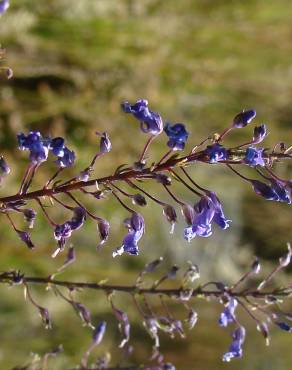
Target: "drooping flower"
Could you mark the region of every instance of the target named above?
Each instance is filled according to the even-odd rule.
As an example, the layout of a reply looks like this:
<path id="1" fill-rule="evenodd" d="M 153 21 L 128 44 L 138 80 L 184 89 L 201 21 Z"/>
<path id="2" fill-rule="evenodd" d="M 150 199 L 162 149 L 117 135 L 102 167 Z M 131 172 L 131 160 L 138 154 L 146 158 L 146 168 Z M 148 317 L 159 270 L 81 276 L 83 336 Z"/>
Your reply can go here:
<path id="1" fill-rule="evenodd" d="M 157 113 L 149 110 L 148 105 L 148 101 L 144 99 L 139 99 L 136 103 L 132 105 L 128 102 L 121 103 L 122 110 L 126 113 L 131 113 L 137 119 L 141 122 L 141 130 L 145 133 L 150 133 L 153 135 L 157 135 L 161 133 L 163 129 L 163 122 L 161 116 Z"/>
<path id="2" fill-rule="evenodd" d="M 250 180 L 251 183 L 256 194 L 257 194 L 264 197 L 265 199 L 270 200 L 278 201 L 279 199 L 279 197 L 274 189 L 268 185 L 258 180 Z"/>
<path id="3" fill-rule="evenodd" d="M 261 124 L 263 125 L 257 126 L 254 129 L 253 140 L 253 144 L 258 144 L 264 140 L 267 135 L 267 129 L 265 124 Z"/>
<path id="4" fill-rule="evenodd" d="M 245 332 L 246 332 L 244 327 L 241 326 L 236 329 L 235 330 L 232 335 L 233 340 L 229 348 L 229 351 L 224 354 L 223 357 L 223 361 L 225 362 L 229 362 L 233 358 L 238 358 L 242 357 L 242 346 L 244 342 L 245 338 Z"/>
<path id="5" fill-rule="evenodd" d="M 216 143 L 214 144 L 206 147 L 208 148 L 205 149 L 205 153 L 209 158 L 209 163 L 217 163 L 218 161 L 222 161 L 227 160 L 227 151 L 223 146 L 218 143 Z"/>
<path id="6" fill-rule="evenodd" d="M 194 207 L 196 214 L 194 218 L 191 226 L 185 228 L 184 233 L 184 238 L 190 242 L 195 236 L 208 237 L 212 235 L 212 230 L 211 226 L 212 222 L 216 223 L 223 229 L 228 228 L 230 220 L 226 219 L 223 212 L 221 203 L 214 192 L 208 192 L 206 195 L 202 196 L 200 200 Z"/>
<path id="7" fill-rule="evenodd" d="M 166 123 L 164 130 L 169 139 L 167 143 L 168 146 L 174 150 L 183 150 L 185 147 L 186 142 L 188 138 L 189 134 L 186 129 L 184 124 L 180 123 L 177 123 L 171 126 L 170 123 Z"/>
<path id="8" fill-rule="evenodd" d="M 235 311 L 238 304 L 237 300 L 235 298 L 231 297 L 228 301 L 224 309 L 224 310 L 220 315 L 219 321 L 219 325 L 225 327 L 230 323 L 233 323 L 235 320 Z"/>
<path id="9" fill-rule="evenodd" d="M 248 147 L 245 154 L 244 163 L 245 163 L 250 166 L 253 167 L 257 165 L 261 166 L 265 166 L 265 162 L 262 155 L 263 155 L 264 149 L 265 148 L 258 148 Z"/>
<path id="10" fill-rule="evenodd" d="M 250 110 L 245 110 L 241 112 L 234 117 L 232 127 L 235 128 L 242 128 L 248 125 L 256 116 L 256 111 L 252 109 Z"/>
<path id="11" fill-rule="evenodd" d="M 128 228 L 128 234 L 124 237 L 122 246 L 118 248 L 114 253 L 113 251 L 113 257 L 116 257 L 117 255 L 121 255 L 125 252 L 131 255 L 138 255 L 139 251 L 137 242 L 141 239 L 145 231 L 145 225 L 143 216 L 138 213 L 134 212 L 133 211 L 132 216 L 129 220 L 125 220 L 125 222 Z"/>
<path id="12" fill-rule="evenodd" d="M 71 220 L 69 222 L 71 229 L 72 230 L 76 230 L 83 226 L 83 224 L 86 218 L 86 210 L 82 207 L 75 207 L 73 211 L 73 216 Z"/>

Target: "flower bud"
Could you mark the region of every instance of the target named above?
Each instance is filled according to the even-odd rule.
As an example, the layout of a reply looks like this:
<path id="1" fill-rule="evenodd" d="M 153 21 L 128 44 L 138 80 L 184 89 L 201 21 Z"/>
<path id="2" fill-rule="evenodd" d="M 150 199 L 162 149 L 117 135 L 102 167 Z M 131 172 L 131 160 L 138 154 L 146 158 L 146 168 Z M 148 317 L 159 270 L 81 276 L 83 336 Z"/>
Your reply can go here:
<path id="1" fill-rule="evenodd" d="M 243 111 L 238 114 L 234 117 L 232 127 L 235 128 L 242 128 L 248 125 L 253 119 L 256 115 L 256 111 L 254 110 L 246 110 L 248 111 Z"/>
<path id="2" fill-rule="evenodd" d="M 263 125 L 257 126 L 254 129 L 253 140 L 253 144 L 258 144 L 264 140 L 267 135 L 267 129 L 265 124 L 261 124 Z"/>
<path id="3" fill-rule="evenodd" d="M 11 170 L 4 158 L 2 155 L 0 158 L 0 176 L 4 176 L 9 174 Z"/>
<path id="4" fill-rule="evenodd" d="M 97 249 L 103 245 L 107 240 L 109 235 L 110 225 L 108 221 L 104 219 L 100 219 L 99 221 L 98 219 L 97 226 L 100 237 L 101 240 L 97 247 Z"/>
<path id="5" fill-rule="evenodd" d="M 141 206 L 146 206 L 147 204 L 147 202 L 144 196 L 140 194 L 135 194 L 132 196 L 132 200 L 133 204 Z"/>
<path id="6" fill-rule="evenodd" d="M 35 219 L 37 214 L 35 210 L 31 208 L 27 208 L 29 209 L 25 209 L 23 213 L 24 215 L 25 220 L 28 222 L 28 226 L 31 230 L 33 228 Z"/>
<path id="7" fill-rule="evenodd" d="M 163 213 L 166 217 L 169 223 L 170 221 L 171 225 L 171 228 L 170 233 L 173 233 L 175 224 L 177 220 L 177 217 L 175 209 L 170 205 L 165 205 L 163 208 Z"/>
<path id="8" fill-rule="evenodd" d="M 193 224 L 195 216 L 195 213 L 194 208 L 187 204 L 185 204 L 181 207 L 181 211 L 184 218 L 188 226 L 191 226 Z"/>

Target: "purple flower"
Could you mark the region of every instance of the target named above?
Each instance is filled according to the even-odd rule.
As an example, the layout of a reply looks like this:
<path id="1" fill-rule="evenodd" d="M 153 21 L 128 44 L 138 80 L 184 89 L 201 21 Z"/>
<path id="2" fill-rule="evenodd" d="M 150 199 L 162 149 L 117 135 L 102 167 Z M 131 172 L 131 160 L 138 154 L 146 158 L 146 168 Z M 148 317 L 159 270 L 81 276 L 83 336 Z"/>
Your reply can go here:
<path id="1" fill-rule="evenodd" d="M 6 12 L 10 5 L 9 2 L 9 0 L 4 0 L 0 1 L 0 15 L 4 14 Z"/>
<path id="2" fill-rule="evenodd" d="M 54 236 L 57 241 L 59 246 L 57 250 L 53 253 L 53 257 L 54 257 L 60 252 L 64 250 L 65 244 L 67 239 L 70 238 L 70 237 L 72 233 L 72 229 L 70 223 L 71 222 L 64 222 L 66 223 L 60 225 L 56 225 L 54 233 Z"/>
<path id="3" fill-rule="evenodd" d="M 245 328 L 243 327 L 239 327 L 233 332 L 232 336 L 233 340 L 229 348 L 229 351 L 224 354 L 223 357 L 223 361 L 225 362 L 229 362 L 233 358 L 237 358 L 242 357 L 242 346 L 244 342 L 245 338 Z"/>
<path id="4" fill-rule="evenodd" d="M 254 119 L 256 115 L 256 111 L 252 109 L 253 110 L 249 110 L 243 111 L 238 114 L 234 117 L 232 127 L 235 128 L 242 128 L 246 126 Z"/>
<path id="5" fill-rule="evenodd" d="M 208 155 L 210 164 L 211 163 L 217 163 L 218 161 L 222 161 L 227 160 L 227 150 L 221 145 L 217 143 L 214 144 L 206 147 L 208 148 L 205 149 L 205 154 Z"/>
<path id="6" fill-rule="evenodd" d="M 183 150 L 185 147 L 186 142 L 188 138 L 189 134 L 186 129 L 184 124 L 180 123 L 177 123 L 171 126 L 170 123 L 166 123 L 164 130 L 169 139 L 167 143 L 168 146 L 174 150 Z"/>
<path id="7" fill-rule="evenodd" d="M 200 200 L 194 207 L 196 214 L 193 220 L 192 226 L 185 228 L 184 233 L 184 238 L 190 242 L 195 236 L 208 237 L 212 235 L 211 225 L 213 221 L 219 225 L 223 229 L 228 228 L 230 220 L 226 219 L 223 212 L 221 203 L 214 192 L 207 192 L 208 195 L 202 196 Z"/>
<path id="8" fill-rule="evenodd" d="M 226 305 L 224 310 L 221 314 L 219 320 L 219 325 L 225 327 L 230 323 L 233 323 L 235 320 L 235 311 L 238 304 L 237 300 L 235 298 L 231 297 Z"/>
<path id="9" fill-rule="evenodd" d="M 64 154 L 64 150 L 65 146 L 64 144 L 65 140 L 61 137 L 57 137 L 53 139 L 52 139 L 50 143 L 50 149 L 51 149 L 53 154 L 58 157 L 62 157 Z"/>
<path id="10" fill-rule="evenodd" d="M 264 140 L 267 135 L 267 129 L 265 124 L 261 124 L 263 125 L 257 126 L 254 129 L 253 140 L 253 144 L 258 144 Z"/>
<path id="11" fill-rule="evenodd" d="M 74 151 L 70 151 L 67 147 L 64 147 L 63 151 L 63 155 L 58 157 L 58 158 L 56 162 L 58 166 L 62 168 L 71 167 L 74 165 L 75 159 L 75 155 Z"/>
<path id="12" fill-rule="evenodd" d="M 30 161 L 34 164 L 39 164 L 47 160 L 49 151 L 49 143 L 47 140 L 43 140 L 42 136 L 41 136 L 40 132 L 32 131 L 26 136 L 22 133 L 18 134 L 17 137 L 20 151 L 21 150 L 29 150 L 30 152 L 30 157 L 29 155 Z"/>
<path id="13" fill-rule="evenodd" d="M 249 147 L 246 151 L 244 161 L 246 164 L 253 167 L 257 165 L 264 166 L 265 166 L 265 162 L 262 156 L 264 149 L 265 148 L 258 148 Z"/>
<path id="14" fill-rule="evenodd" d="M 145 225 L 143 216 L 139 213 L 133 212 L 131 219 L 127 220 L 126 219 L 126 223 L 128 228 L 128 234 L 124 237 L 122 246 L 118 248 L 114 253 L 113 251 L 113 257 L 116 257 L 117 255 L 121 255 L 125 252 L 131 255 L 138 255 L 139 252 L 137 243 L 141 238 L 143 235 L 145 231 Z"/>
<path id="15" fill-rule="evenodd" d="M 141 122 L 141 130 L 145 133 L 150 133 L 153 135 L 157 135 L 161 133 L 163 129 L 163 124 L 161 116 L 157 113 L 149 110 L 148 105 L 148 101 L 143 99 L 139 99 L 136 103 L 132 105 L 128 102 L 125 102 L 121 104 L 122 109 L 125 113 L 129 113 L 133 114 L 135 118 Z"/>

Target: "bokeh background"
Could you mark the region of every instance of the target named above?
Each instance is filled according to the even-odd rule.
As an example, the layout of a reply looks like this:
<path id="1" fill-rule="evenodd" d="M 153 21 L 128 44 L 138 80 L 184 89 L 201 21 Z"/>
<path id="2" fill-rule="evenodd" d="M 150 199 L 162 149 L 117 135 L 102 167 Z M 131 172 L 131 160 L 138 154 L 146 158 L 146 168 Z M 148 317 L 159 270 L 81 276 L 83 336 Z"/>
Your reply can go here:
<path id="1" fill-rule="evenodd" d="M 244 108 L 256 108 L 257 114 L 256 123 L 267 123 L 270 133 L 266 141 L 268 147 L 282 140 L 291 144 L 292 56 L 292 3 L 288 0 L 248 0 L 244 1 L 202 0 L 84 0 L 80 1 L 64 0 L 37 1 L 27 0 L 11 0 L 10 10 L 0 20 L 1 45 L 6 49 L 5 64 L 13 68 L 14 76 L 9 82 L 2 76 L 0 92 L 0 147 L 13 169 L 0 190 L 1 195 L 15 193 L 27 162 L 26 153 L 17 150 L 16 133 L 32 129 L 56 136 L 65 136 L 69 146 L 75 150 L 78 158 L 75 168 L 64 173 L 63 178 L 68 177 L 86 166 L 97 149 L 96 130 L 109 132 L 114 149 L 96 165 L 96 177 L 110 174 L 120 164 L 132 164 L 139 155 L 147 137 L 139 131 L 137 122 L 120 111 L 120 103 L 125 100 L 134 101 L 139 98 L 147 98 L 153 110 L 158 111 L 166 121 L 185 123 L 191 134 L 188 149 L 210 133 L 219 132 L 230 123 L 233 116 Z M 122 221 L 127 215 L 113 199 L 91 202 L 88 207 L 96 214 L 109 220 L 111 224 L 111 237 L 104 249 L 97 253 L 95 249 L 98 239 L 96 225 L 89 220 L 84 228 L 74 234 L 71 240 L 77 251 L 77 260 L 61 277 L 65 279 L 96 281 L 107 278 L 112 283 L 130 284 L 146 262 L 163 255 L 165 259 L 164 269 L 174 263 L 184 265 L 187 259 L 200 265 L 201 280 L 218 279 L 227 283 L 236 280 L 255 254 L 264 260 L 264 271 L 270 269 L 276 258 L 286 250 L 286 242 L 292 239 L 290 206 L 264 201 L 253 193 L 250 187 L 231 174 L 222 166 L 195 165 L 189 170 L 199 183 L 217 192 L 224 205 L 226 215 L 233 220 L 232 227 L 226 231 L 216 229 L 212 238 L 187 243 L 182 239 L 183 221 L 179 222 L 173 235 L 169 235 L 169 227 L 158 206 L 150 203 L 144 211 L 147 232 L 141 243 L 141 254 L 139 258 L 124 256 L 112 260 L 111 251 L 120 244 L 125 231 Z M 68 305 L 43 288 L 34 288 L 32 292 L 36 300 L 50 310 L 54 323 L 53 331 L 44 330 L 36 311 L 23 297 L 22 288 L 1 287 L 0 314 L 1 339 L 0 354 L 0 369 L 7 369 L 28 363 L 32 353 L 43 354 L 62 342 L 66 352 L 50 363 L 51 369 L 67 369 L 76 365 L 91 341 L 91 330 L 81 326 L 80 320 Z M 231 331 L 219 328 L 217 322 L 221 307 L 215 303 L 194 300 L 193 304 L 199 315 L 199 322 L 186 340 L 171 340 L 162 334 L 162 352 L 181 370 L 221 369 L 288 370 L 292 368 L 291 335 L 273 329 L 271 346 L 267 347 L 251 321 L 243 315 L 242 320 L 248 330 L 243 359 L 227 364 L 221 363 L 221 355 L 229 347 Z M 48 276 L 61 265 L 65 256 L 61 255 L 53 260 L 50 256 L 55 247 L 52 231 L 40 213 L 32 235 L 37 247 L 32 253 L 23 246 L 4 219 L 0 226 L 1 257 L 0 270 L 18 269 L 27 274 Z M 119 337 L 117 325 L 103 293 L 81 292 L 76 296 L 91 309 L 95 323 L 102 319 L 108 320 L 109 329 L 102 346 L 94 352 L 95 357 L 110 350 L 113 364 L 122 363 L 123 355 L 118 349 Z M 115 304 L 129 313 L 132 321 L 132 342 L 136 348 L 128 363 L 145 363 L 151 352 L 151 342 L 129 298 L 122 294 L 115 297 Z M 252 134 L 252 127 L 232 133 L 225 144 L 233 146 L 249 139 Z M 50 163 L 39 170 L 34 187 L 42 186 L 54 171 L 54 163 Z M 166 138 L 162 134 L 151 150 L 151 159 L 159 158 L 166 150 Z M 61 223 L 69 214 L 62 210 L 49 207 L 49 213 Z M 195 200 L 191 192 L 176 186 L 177 194 L 192 204 Z M 280 176 L 289 178 L 289 163 L 283 163 L 275 168 Z M 187 312 L 169 301 L 171 311 L 183 319 Z M 148 188 L 164 200 L 170 200 L 159 188 Z M 24 227 L 23 220 L 16 218 L 19 227 Z M 158 309 L 159 301 L 152 300 L 153 307 Z M 281 277 L 281 283 L 289 279 L 289 275 Z"/>

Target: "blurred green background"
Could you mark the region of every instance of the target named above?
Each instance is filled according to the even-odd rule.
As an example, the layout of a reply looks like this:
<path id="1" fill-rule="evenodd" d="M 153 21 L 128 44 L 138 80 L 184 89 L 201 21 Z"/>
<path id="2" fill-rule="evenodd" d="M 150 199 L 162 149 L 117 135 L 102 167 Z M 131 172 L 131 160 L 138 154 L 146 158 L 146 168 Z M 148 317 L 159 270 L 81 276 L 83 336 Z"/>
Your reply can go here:
<path id="1" fill-rule="evenodd" d="M 5 63 L 13 69 L 14 77 L 8 81 L 3 77 L 1 81 L 0 130 L 0 147 L 13 169 L 0 190 L 2 196 L 16 192 L 27 162 L 26 153 L 17 150 L 16 133 L 34 128 L 45 134 L 65 136 L 69 147 L 75 150 L 78 158 L 76 168 L 63 173 L 62 178 L 68 178 L 88 164 L 97 149 L 96 130 L 109 132 L 114 149 L 96 165 L 97 178 L 111 173 L 122 163 L 132 164 L 138 157 L 147 138 L 139 131 L 137 122 L 120 111 L 120 103 L 125 100 L 148 99 L 153 110 L 159 112 L 165 121 L 184 122 L 191 134 L 188 149 L 211 133 L 219 132 L 228 125 L 235 114 L 245 108 L 255 108 L 257 112 L 256 124 L 267 123 L 270 133 L 265 144 L 269 147 L 282 140 L 291 145 L 292 87 L 292 50 L 292 1 L 253 0 L 238 1 L 208 0 L 52 0 L 48 1 L 12 0 L 9 10 L 0 20 L 0 42 L 6 50 Z M 108 278 L 111 283 L 131 284 L 144 263 L 163 255 L 166 262 L 162 270 L 174 263 L 184 265 L 187 259 L 200 265 L 202 280 L 219 279 L 225 282 L 235 281 L 255 254 L 265 260 L 265 270 L 270 269 L 274 260 L 286 250 L 285 243 L 292 240 L 291 213 L 288 205 L 264 201 L 252 192 L 251 188 L 230 174 L 224 167 L 196 164 L 189 171 L 199 183 L 217 192 L 224 205 L 225 214 L 234 221 L 228 231 L 216 229 L 211 239 L 194 239 L 189 245 L 182 239 L 183 223 L 181 218 L 172 236 L 159 206 L 150 203 L 144 211 L 147 232 L 141 243 L 141 254 L 139 258 L 124 256 L 112 260 L 111 253 L 120 243 L 125 231 L 122 221 L 128 215 L 111 199 L 88 204 L 94 213 L 109 220 L 111 224 L 111 239 L 99 253 L 95 249 L 98 238 L 95 224 L 89 220 L 83 229 L 75 233 L 71 240 L 77 251 L 77 261 L 60 277 L 68 279 L 95 281 Z M 43 329 L 37 313 L 30 303 L 25 304 L 21 288 L 1 287 L 0 316 L 1 337 L 0 368 L 7 369 L 30 362 L 30 352 L 43 354 L 62 342 L 66 351 L 59 358 L 51 361 L 50 369 L 65 369 L 76 365 L 92 339 L 90 329 L 81 327 L 80 320 L 68 305 L 43 288 L 33 288 L 32 293 L 37 301 L 50 310 L 54 323 L 53 331 Z M 220 308 L 219 304 L 193 301 L 199 315 L 199 322 L 186 340 L 171 340 L 162 335 L 162 351 L 180 370 L 223 369 L 290 370 L 292 366 L 291 336 L 273 329 L 271 347 L 266 347 L 254 324 L 243 315 L 242 321 L 248 330 L 243 359 L 227 364 L 221 363 L 221 356 L 229 347 L 231 330 L 224 330 L 216 325 Z M 4 220 L 0 227 L 1 256 L 0 270 L 18 269 L 27 274 L 48 276 L 62 264 L 64 254 L 53 260 L 50 256 L 55 247 L 52 232 L 40 213 L 32 236 L 38 248 L 33 252 L 26 250 Z M 113 364 L 121 362 L 124 356 L 117 348 L 119 340 L 117 325 L 103 293 L 81 292 L 76 296 L 91 309 L 95 323 L 102 319 L 108 320 L 109 329 L 102 346 L 94 351 L 95 357 L 111 350 Z M 145 363 L 151 352 L 151 342 L 129 298 L 121 294 L 114 297 L 117 306 L 128 311 L 132 321 L 132 342 L 136 349 L 128 362 Z M 226 146 L 233 146 L 251 138 L 253 128 L 233 132 L 226 140 Z M 41 167 L 33 186 L 39 188 L 55 170 L 52 162 Z M 151 150 L 151 160 L 159 158 L 166 150 L 166 138 L 162 134 Z M 50 207 L 49 212 L 60 223 L 70 216 L 68 212 Z M 278 175 L 288 178 L 292 166 L 288 162 L 276 166 Z M 177 194 L 192 204 L 195 200 L 192 194 L 176 185 Z M 170 301 L 170 309 L 182 319 L 187 313 Z M 167 195 L 157 187 L 148 188 L 169 202 Z M 153 300 L 152 305 L 159 311 L 159 301 Z M 23 221 L 16 217 L 18 227 L 24 227 Z M 245 174 L 254 175 L 249 169 L 244 169 Z"/>

